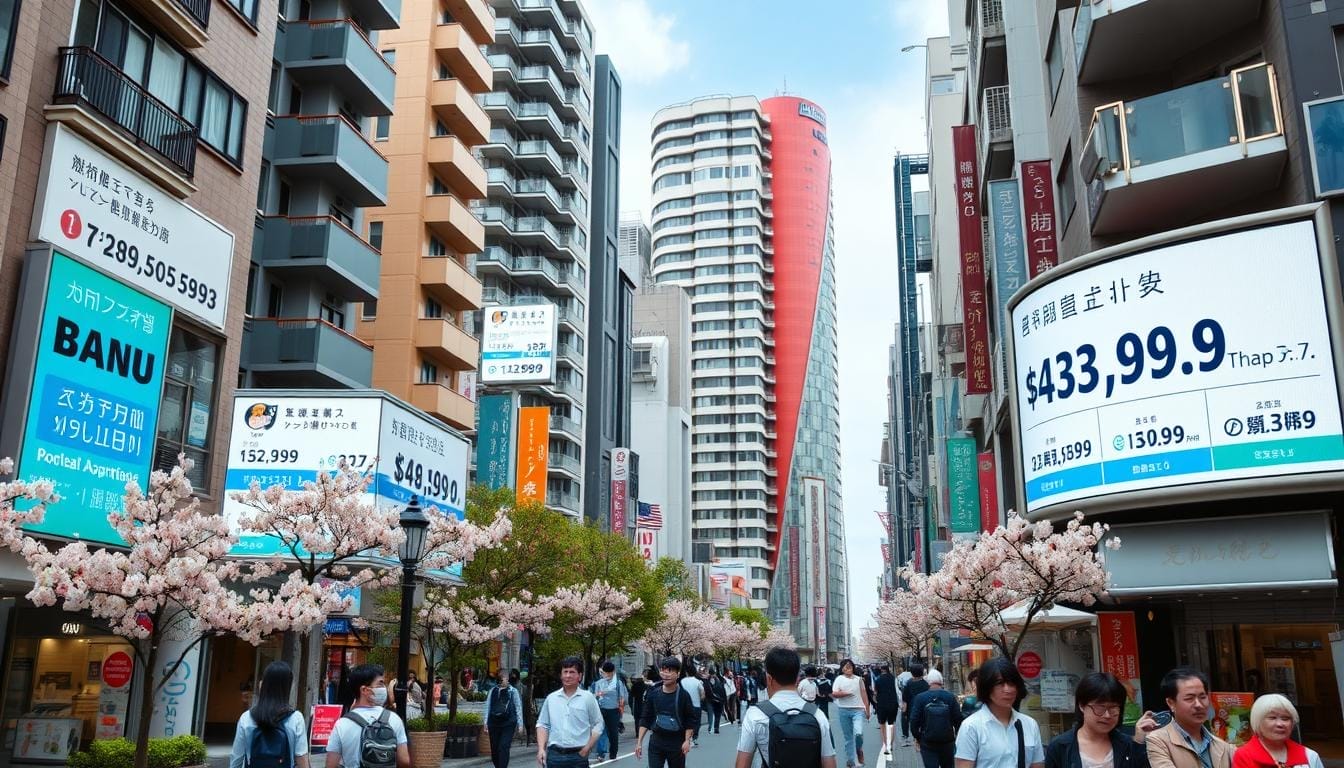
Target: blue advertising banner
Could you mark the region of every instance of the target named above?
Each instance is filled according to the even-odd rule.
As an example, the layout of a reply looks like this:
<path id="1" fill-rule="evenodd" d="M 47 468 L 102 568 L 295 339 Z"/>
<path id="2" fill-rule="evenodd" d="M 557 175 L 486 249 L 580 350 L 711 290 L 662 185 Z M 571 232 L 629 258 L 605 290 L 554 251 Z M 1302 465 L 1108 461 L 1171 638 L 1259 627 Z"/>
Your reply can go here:
<path id="1" fill-rule="evenodd" d="M 952 534 L 977 534 L 980 529 L 980 503 L 976 441 L 972 438 L 948 438 L 947 444 L 950 515 L 949 524 Z"/>
<path id="2" fill-rule="evenodd" d="M 996 303 L 1003 318 L 1007 317 L 1006 307 L 1009 299 L 1024 284 L 1026 268 L 1020 194 L 1019 187 L 1014 179 L 1007 179 L 988 182 L 988 209 L 993 255 Z"/>
<path id="3" fill-rule="evenodd" d="M 476 447 L 477 457 L 477 481 L 485 484 L 494 489 L 510 487 L 513 474 L 511 470 L 512 442 L 512 415 L 513 407 L 512 396 L 507 394 L 481 396 L 478 403 L 479 422 Z"/>
<path id="4" fill-rule="evenodd" d="M 173 321 L 170 307 L 58 252 L 53 252 L 17 476 L 26 479 L 49 478 L 62 500 L 48 507 L 44 522 L 30 527 L 36 532 L 103 543 L 122 543 L 105 518 L 108 512 L 122 509 L 126 483 L 133 481 L 147 488 L 163 381 L 163 369 Z"/>

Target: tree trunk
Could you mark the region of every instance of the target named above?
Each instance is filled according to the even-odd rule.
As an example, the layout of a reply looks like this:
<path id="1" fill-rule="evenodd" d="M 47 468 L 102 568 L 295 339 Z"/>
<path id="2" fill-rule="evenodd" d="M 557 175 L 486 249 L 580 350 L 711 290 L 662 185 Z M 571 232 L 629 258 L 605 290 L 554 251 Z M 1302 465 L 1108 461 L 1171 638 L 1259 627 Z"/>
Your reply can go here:
<path id="1" fill-rule="evenodd" d="M 458 679 L 459 671 L 456 663 L 450 662 L 448 671 L 450 679 L 449 714 L 449 719 L 450 723 L 455 722 L 455 717 L 457 712 L 458 696 Z"/>
<path id="2" fill-rule="evenodd" d="M 156 691 L 155 674 L 158 662 L 159 647 L 161 638 L 156 616 L 155 627 L 148 639 L 148 649 L 145 659 L 145 668 L 143 672 L 143 684 L 141 688 L 140 711 L 135 742 L 134 768 L 148 768 L 148 748 L 153 710 L 154 695 Z"/>
<path id="3" fill-rule="evenodd" d="M 297 685 L 296 692 L 297 710 L 303 714 L 311 711 L 309 680 L 313 672 L 312 665 L 314 661 L 312 657 L 311 648 L 312 638 L 308 633 L 299 635 L 300 650 L 298 672 L 295 676 Z"/>

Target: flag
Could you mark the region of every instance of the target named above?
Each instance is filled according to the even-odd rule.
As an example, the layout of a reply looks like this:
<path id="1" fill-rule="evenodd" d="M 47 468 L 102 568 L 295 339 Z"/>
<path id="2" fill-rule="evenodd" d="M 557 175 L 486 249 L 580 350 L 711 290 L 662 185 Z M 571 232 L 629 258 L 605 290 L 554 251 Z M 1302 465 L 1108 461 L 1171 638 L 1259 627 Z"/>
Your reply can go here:
<path id="1" fill-rule="evenodd" d="M 636 528 L 661 530 L 663 524 L 663 520 L 660 505 L 640 502 L 638 504 Z"/>

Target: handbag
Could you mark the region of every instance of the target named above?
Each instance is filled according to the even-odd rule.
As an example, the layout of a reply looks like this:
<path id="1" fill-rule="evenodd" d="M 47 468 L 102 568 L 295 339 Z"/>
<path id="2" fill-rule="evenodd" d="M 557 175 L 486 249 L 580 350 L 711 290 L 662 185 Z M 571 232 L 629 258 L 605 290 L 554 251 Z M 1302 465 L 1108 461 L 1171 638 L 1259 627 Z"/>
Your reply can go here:
<path id="1" fill-rule="evenodd" d="M 676 713 L 679 711 L 679 707 L 680 699 L 684 692 L 678 685 L 678 689 L 674 697 L 673 715 L 662 712 L 658 712 L 654 721 L 654 730 L 663 733 L 677 733 L 683 730 L 680 720 Z"/>

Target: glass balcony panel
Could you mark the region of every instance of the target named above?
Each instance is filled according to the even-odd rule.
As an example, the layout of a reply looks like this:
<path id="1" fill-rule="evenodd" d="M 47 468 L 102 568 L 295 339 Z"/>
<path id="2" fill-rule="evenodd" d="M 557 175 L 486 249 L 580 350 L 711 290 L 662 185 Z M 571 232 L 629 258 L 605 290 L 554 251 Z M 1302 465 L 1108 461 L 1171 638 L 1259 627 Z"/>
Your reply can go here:
<path id="1" fill-rule="evenodd" d="M 1235 73 L 1237 92 L 1240 107 L 1243 135 L 1245 141 L 1276 134 L 1280 131 L 1277 110 L 1277 97 L 1271 69 L 1265 65 Z"/>
<path id="2" fill-rule="evenodd" d="M 1225 77 L 1186 86 L 1178 89 L 1125 103 L 1126 131 L 1131 167 L 1169 160 L 1225 146 L 1236 142 L 1238 134 L 1229 80 Z"/>

